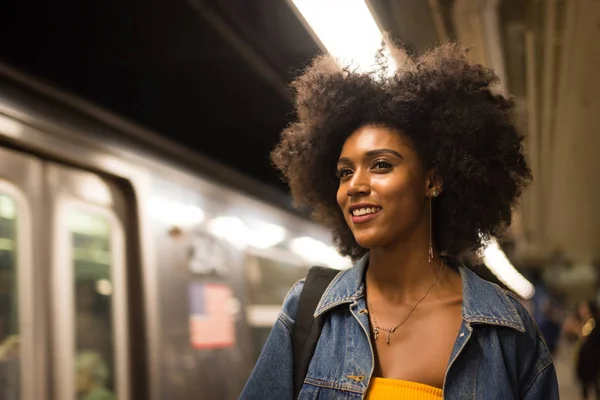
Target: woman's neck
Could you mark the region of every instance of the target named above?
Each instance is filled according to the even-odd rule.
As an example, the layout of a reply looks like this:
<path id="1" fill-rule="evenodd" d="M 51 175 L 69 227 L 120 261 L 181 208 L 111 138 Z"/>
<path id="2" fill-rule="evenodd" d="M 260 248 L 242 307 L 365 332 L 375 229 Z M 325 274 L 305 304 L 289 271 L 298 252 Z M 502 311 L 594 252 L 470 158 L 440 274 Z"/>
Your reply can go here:
<path id="1" fill-rule="evenodd" d="M 415 252 L 391 251 L 380 249 L 371 250 L 369 256 L 369 265 L 366 276 L 369 292 L 376 292 L 394 302 L 405 302 L 421 296 L 423 292 L 434 281 L 442 263 L 441 258 L 435 257 L 429 264 L 427 246 L 423 252 Z"/>
<path id="2" fill-rule="evenodd" d="M 369 264 L 366 275 L 366 281 L 370 299 L 374 301 L 383 296 L 388 302 L 397 303 L 411 302 L 421 297 L 434 281 L 439 272 L 437 285 L 441 286 L 455 280 L 448 268 L 442 267 L 443 261 L 436 252 L 430 263 L 428 259 L 429 240 L 428 229 L 422 229 L 410 238 L 401 240 L 393 246 L 371 249 L 369 255 Z"/>

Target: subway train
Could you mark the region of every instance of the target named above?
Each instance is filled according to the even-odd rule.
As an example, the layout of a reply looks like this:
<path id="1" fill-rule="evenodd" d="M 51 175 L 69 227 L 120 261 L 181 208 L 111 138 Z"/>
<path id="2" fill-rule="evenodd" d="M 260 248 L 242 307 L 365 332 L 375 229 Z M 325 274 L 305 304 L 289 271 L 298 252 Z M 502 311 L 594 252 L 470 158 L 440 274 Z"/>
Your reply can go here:
<path id="1" fill-rule="evenodd" d="M 237 399 L 290 287 L 316 262 L 344 269 L 349 263 L 334 251 L 327 231 L 290 207 L 288 196 L 204 158 L 160 136 L 4 64 L 0 67 L 0 399 L 55 400 L 91 398 L 92 392 L 104 399 Z"/>

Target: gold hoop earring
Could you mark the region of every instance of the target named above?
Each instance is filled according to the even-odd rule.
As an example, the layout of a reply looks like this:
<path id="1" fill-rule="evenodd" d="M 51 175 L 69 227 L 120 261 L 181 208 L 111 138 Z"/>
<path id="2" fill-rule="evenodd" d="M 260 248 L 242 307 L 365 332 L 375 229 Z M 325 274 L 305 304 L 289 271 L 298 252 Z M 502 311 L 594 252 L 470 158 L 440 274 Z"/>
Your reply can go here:
<path id="1" fill-rule="evenodd" d="M 438 195 L 437 189 L 436 191 L 435 189 L 430 198 L 429 211 L 430 211 L 429 215 L 430 219 L 429 234 L 429 241 L 428 258 L 428 262 L 431 263 L 434 257 L 433 243 L 432 236 L 432 199 Z"/>

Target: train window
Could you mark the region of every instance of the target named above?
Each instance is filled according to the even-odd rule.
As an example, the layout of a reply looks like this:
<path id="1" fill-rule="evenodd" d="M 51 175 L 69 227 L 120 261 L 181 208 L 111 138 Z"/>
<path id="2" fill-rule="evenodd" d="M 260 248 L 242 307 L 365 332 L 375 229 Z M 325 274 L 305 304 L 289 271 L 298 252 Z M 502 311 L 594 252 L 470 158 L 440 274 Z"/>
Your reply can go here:
<path id="1" fill-rule="evenodd" d="M 17 271 L 17 206 L 15 201 L 12 197 L 0 193 L 0 398 L 19 398 L 19 366 L 20 362 L 19 341 L 19 315 Z"/>
<path id="2" fill-rule="evenodd" d="M 280 254 L 274 248 L 269 251 L 261 251 L 255 250 L 247 253 L 246 260 L 249 303 L 247 310 L 248 322 L 252 329 L 253 349 L 253 357 L 257 359 L 266 341 L 279 312 L 286 295 L 294 284 L 308 273 L 308 267 L 304 264 L 293 260 L 293 256 L 286 253 Z"/>
<path id="3" fill-rule="evenodd" d="M 250 303 L 255 304 L 281 306 L 286 295 L 290 289 L 297 281 L 306 276 L 308 269 L 306 265 L 291 261 L 291 256 L 286 253 L 287 259 L 281 256 L 277 256 L 273 249 L 270 253 L 264 252 L 261 254 L 256 251 L 247 253 L 247 269 L 249 288 Z"/>
<path id="4" fill-rule="evenodd" d="M 69 229 L 71 237 L 74 285 L 75 361 L 75 381 L 76 399 L 90 398 L 115 399 L 115 365 L 113 313 L 113 282 L 111 274 L 112 261 L 111 248 L 111 225 L 107 216 L 85 211 L 76 211 L 69 214 Z"/>

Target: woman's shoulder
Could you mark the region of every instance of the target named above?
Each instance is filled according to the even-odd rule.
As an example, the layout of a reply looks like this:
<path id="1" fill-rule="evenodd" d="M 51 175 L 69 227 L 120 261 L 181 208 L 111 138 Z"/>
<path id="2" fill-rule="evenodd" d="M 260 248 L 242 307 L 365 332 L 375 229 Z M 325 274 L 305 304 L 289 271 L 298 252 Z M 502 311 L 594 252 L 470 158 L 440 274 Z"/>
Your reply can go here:
<path id="1" fill-rule="evenodd" d="M 529 333 L 532 339 L 542 339 L 543 337 L 537 323 L 533 317 L 523 303 L 522 299 L 518 295 L 511 291 L 506 289 L 500 288 L 505 294 L 518 314 L 519 317 L 523 323 L 524 327 L 525 333 Z"/>
<path id="2" fill-rule="evenodd" d="M 480 323 L 489 323 L 507 327 L 518 334 L 519 339 L 535 341 L 543 340 L 538 326 L 518 295 L 513 292 L 480 277 L 473 271 L 466 269 L 460 272 L 467 278 L 463 280 L 463 304 L 465 308 L 464 313 L 469 321 Z"/>
<path id="3" fill-rule="evenodd" d="M 524 392 L 533 390 L 535 392 L 536 382 L 541 380 L 547 387 L 548 392 L 558 396 L 556 374 L 552 356 L 548 348 L 545 340 L 536 322 L 517 295 L 510 291 L 503 289 L 515 308 L 523 322 L 524 327 L 524 331 L 515 333 L 516 337 L 515 344 L 516 348 L 515 355 L 517 359 L 517 369 L 519 377 L 519 381 L 523 383 L 521 388 Z M 545 378 L 537 378 L 541 376 L 545 376 Z M 537 387 L 543 384 L 537 383 Z"/>
<path id="4" fill-rule="evenodd" d="M 471 284 L 476 283 L 475 293 L 470 296 L 471 309 L 467 312 L 470 316 L 470 322 L 484 344 L 484 349 L 492 354 L 496 352 L 501 352 L 502 356 L 515 373 L 522 393 L 528 392 L 538 381 L 538 377 L 543 376 L 550 380 L 549 387 L 554 385 L 555 373 L 551 354 L 537 324 L 519 297 L 513 292 L 505 289 L 496 284 L 478 277 L 471 280 Z M 486 346 L 486 338 L 493 338 L 490 346 Z M 506 358 L 506 354 L 511 356 Z"/>
<path id="5" fill-rule="evenodd" d="M 494 288 L 502 293 L 508 301 L 514 313 L 514 317 L 519 319 L 522 325 L 522 329 L 512 329 L 505 332 L 505 336 L 509 335 L 517 347 L 515 354 L 521 364 L 531 364 L 532 369 L 539 372 L 552 364 L 552 357 L 537 323 L 525 306 L 521 298 L 512 291 L 503 288 L 491 282 L 486 283 L 495 287 Z"/>
<path id="6" fill-rule="evenodd" d="M 324 306 L 323 301 L 329 299 L 338 297 L 339 287 L 334 283 L 339 282 L 339 277 L 345 275 L 342 270 L 319 267 L 313 267 L 305 278 L 301 279 L 294 284 L 285 297 L 279 317 L 279 318 L 290 331 L 295 322 L 296 317 L 300 305 L 302 293 L 305 289 L 306 285 L 310 286 L 311 293 L 307 294 L 307 300 L 303 307 L 307 307 L 314 308 L 315 313 Z"/>
<path id="7" fill-rule="evenodd" d="M 299 304 L 301 294 L 305 284 L 306 278 L 302 278 L 293 285 L 290 289 L 286 295 L 280 312 L 278 317 L 281 322 L 291 331 L 294 324 Z"/>

